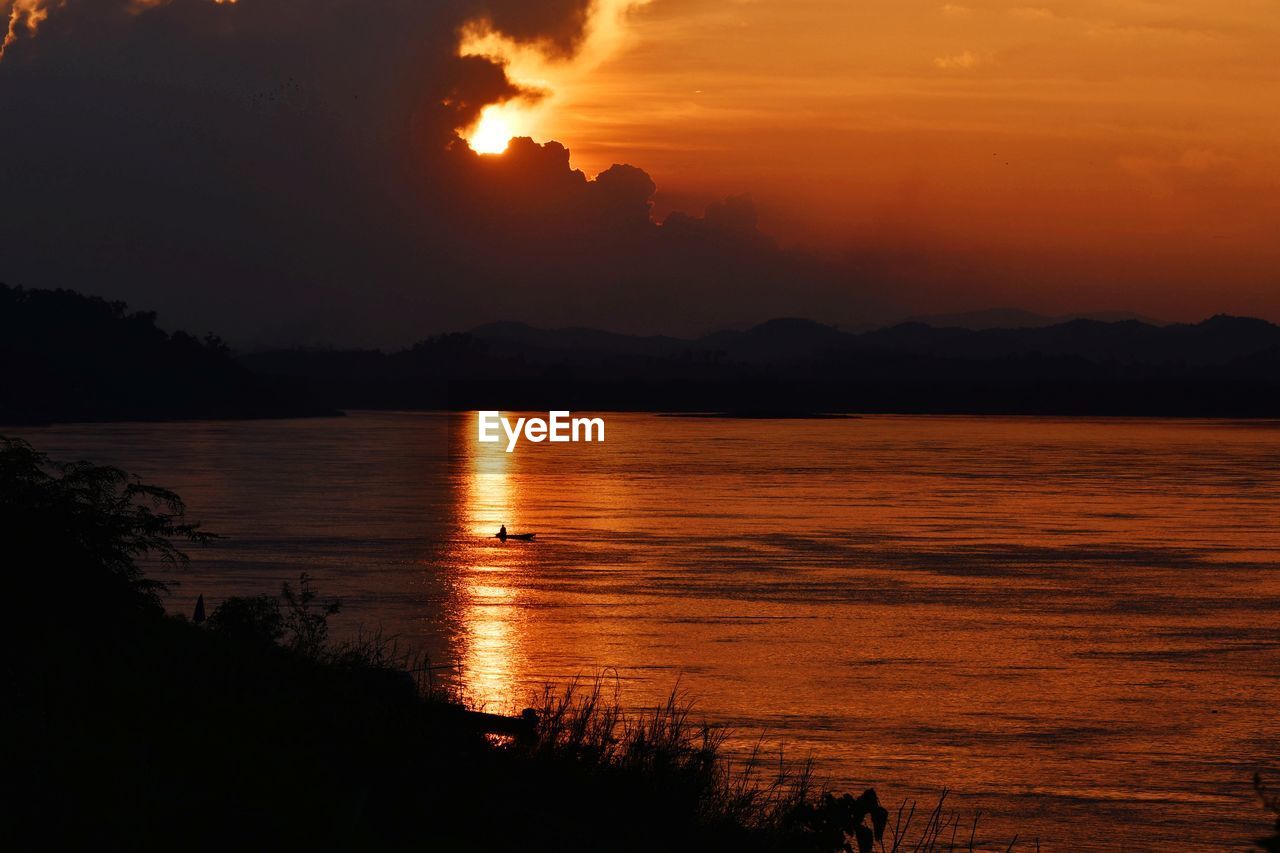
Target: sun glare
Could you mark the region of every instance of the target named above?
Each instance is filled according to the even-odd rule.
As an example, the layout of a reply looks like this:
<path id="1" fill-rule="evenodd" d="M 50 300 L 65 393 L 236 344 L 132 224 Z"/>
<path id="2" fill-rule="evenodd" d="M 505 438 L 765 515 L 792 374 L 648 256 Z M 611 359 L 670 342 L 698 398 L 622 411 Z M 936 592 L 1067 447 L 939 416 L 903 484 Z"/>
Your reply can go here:
<path id="1" fill-rule="evenodd" d="M 463 135 L 474 152 L 491 155 L 504 153 L 512 137 L 526 137 L 545 142 L 554 126 L 559 100 L 565 92 L 580 89 L 589 82 L 596 69 L 624 42 L 626 17 L 634 9 L 645 5 L 652 0 L 594 0 L 584 34 L 572 58 L 547 52 L 545 43 L 516 40 L 495 29 L 487 18 L 472 19 L 462 30 L 457 55 L 464 57 L 482 57 L 502 67 L 507 78 L 522 94 L 511 100 L 486 107 L 474 127 Z"/>
<path id="2" fill-rule="evenodd" d="M 510 120 L 499 105 L 491 105 L 484 109 L 478 122 L 467 140 L 471 148 L 479 154 L 501 154 L 506 150 L 511 139 L 515 134 Z"/>

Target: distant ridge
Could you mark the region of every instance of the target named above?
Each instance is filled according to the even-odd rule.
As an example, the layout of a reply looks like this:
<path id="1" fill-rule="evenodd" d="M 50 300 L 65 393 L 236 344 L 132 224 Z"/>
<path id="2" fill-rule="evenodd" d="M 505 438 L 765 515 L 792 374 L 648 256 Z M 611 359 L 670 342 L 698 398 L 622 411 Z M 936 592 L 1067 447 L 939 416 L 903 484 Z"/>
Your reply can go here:
<path id="1" fill-rule="evenodd" d="M 578 350 L 640 354 L 668 354 L 687 347 L 688 342 L 677 338 L 664 336 L 635 336 L 581 327 L 546 329 L 515 321 L 502 321 L 482 325 L 470 330 L 470 335 L 489 342 L 505 342 L 548 350 Z"/>
<path id="2" fill-rule="evenodd" d="M 637 336 L 587 328 L 542 329 L 520 322 L 490 323 L 467 332 L 431 336 L 402 351 L 285 349 L 233 356 L 220 341 L 158 330 L 152 314 L 128 313 L 124 305 L 62 291 L 26 291 L 0 287 L 0 361 L 8 370 L 5 394 L 0 395 L 0 424 L 77 420 L 264 417 L 326 413 L 338 409 L 465 409 L 716 412 L 776 417 L 836 413 L 956 413 L 1280 418 L 1280 326 L 1257 318 L 1217 315 L 1201 322 L 1159 325 L 1132 318 L 1109 320 L 1079 318 L 1053 324 L 979 329 L 908 322 L 878 329 L 849 331 L 804 318 L 778 318 L 744 329 L 719 331 L 696 338 Z"/>
<path id="3" fill-rule="evenodd" d="M 1162 321 L 1129 312 L 1095 312 L 1052 316 L 1015 308 L 996 308 L 955 313 L 912 316 L 903 322 L 921 323 L 936 328 L 963 328 L 977 331 L 1001 328 L 1012 329 L 1045 327 L 1082 319 L 1108 323 L 1132 320 L 1155 326 L 1168 325 Z"/>
<path id="4" fill-rule="evenodd" d="M 667 336 L 637 336 L 579 327 L 544 329 L 518 322 L 507 321 L 482 325 L 466 333 L 502 350 L 522 348 L 553 352 L 603 353 L 665 357 L 693 351 L 715 351 L 730 359 L 751 362 L 784 361 L 809 357 L 817 349 L 844 345 L 849 337 L 835 327 L 800 318 L 778 318 L 741 330 L 717 331 L 698 338 L 679 338 Z"/>
<path id="5" fill-rule="evenodd" d="M 174 419 L 294 417 L 337 413 L 316 403 L 290 381 L 257 375 L 238 362 L 221 340 L 211 335 L 201 339 L 180 330 L 169 334 L 157 326 L 153 312 L 130 312 L 126 304 L 64 290 L 32 290 L 0 284 L 0 363 L 5 377 L 0 399 L 0 425 L 110 420 L 170 420 Z"/>
<path id="6" fill-rule="evenodd" d="M 846 332 L 832 326 L 801 318 L 777 318 L 743 330 L 719 331 L 697 338 L 683 339 L 664 336 L 634 336 L 585 328 L 541 329 L 520 323 L 495 323 L 479 327 L 468 334 L 485 342 L 495 356 L 519 354 L 536 363 L 541 357 L 563 361 L 565 354 L 628 357 L 668 358 L 700 354 L 725 363 L 756 364 L 792 364 L 869 353 L 910 355 L 914 357 L 981 360 L 1031 356 L 1080 359 L 1094 363 L 1217 365 L 1280 348 L 1280 327 L 1261 319 L 1219 315 L 1195 324 L 1157 324 L 1122 315 L 1110 320 L 1075 318 L 1044 325 L 1002 325 L 979 329 L 912 321 L 866 331 Z M 1014 317 L 1002 311 L 996 313 L 1008 320 L 1041 316 L 1019 311 Z"/>
<path id="7" fill-rule="evenodd" d="M 698 348 L 722 352 L 730 359 L 745 362 L 785 362 L 805 359 L 823 351 L 848 347 L 851 336 L 835 327 L 800 318 L 778 318 L 742 331 L 723 331 L 704 336 L 696 341 Z"/>

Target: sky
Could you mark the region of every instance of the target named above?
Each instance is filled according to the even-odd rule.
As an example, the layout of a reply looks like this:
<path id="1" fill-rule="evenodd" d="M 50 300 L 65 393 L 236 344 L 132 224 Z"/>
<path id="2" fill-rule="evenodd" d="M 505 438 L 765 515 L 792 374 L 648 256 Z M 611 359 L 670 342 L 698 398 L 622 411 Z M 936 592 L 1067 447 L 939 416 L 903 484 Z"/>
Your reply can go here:
<path id="1" fill-rule="evenodd" d="M 787 241 L 829 247 L 943 250 L 997 266 L 989 275 L 1011 302 L 1065 311 L 1096 307 L 1139 309 L 1180 320 L 1223 309 L 1269 314 L 1280 310 L 1280 155 L 1280 16 L 1274 3 L 1253 0 L 1148 2 L 1075 0 L 1048 4 L 809 0 L 654 0 L 629 10 L 623 43 L 611 58 L 557 97 L 536 128 L 568 141 L 576 164 L 590 174 L 624 156 L 642 164 L 659 185 L 658 211 L 696 204 L 727 193 L 752 192 L 766 230 Z M 1042 283 L 1025 280 L 1047 260 L 1064 269 Z"/>
<path id="2" fill-rule="evenodd" d="M 3 136 L 0 281 L 31 286 L 64 286 L 124 298 L 174 324 L 213 328 L 243 342 L 391 343 L 498 319 L 684 334 L 793 314 L 853 326 L 921 314 L 1010 306 L 1051 313 L 1122 311 L 1187 322 L 1221 312 L 1280 318 L 1280 19 L 1271 0 L 1067 0 L 1055 3 L 929 3 L 906 0 L 608 0 L 385 2 L 278 0 L 62 0 L 0 0 L 11 27 L 0 63 L 0 123 Z"/>

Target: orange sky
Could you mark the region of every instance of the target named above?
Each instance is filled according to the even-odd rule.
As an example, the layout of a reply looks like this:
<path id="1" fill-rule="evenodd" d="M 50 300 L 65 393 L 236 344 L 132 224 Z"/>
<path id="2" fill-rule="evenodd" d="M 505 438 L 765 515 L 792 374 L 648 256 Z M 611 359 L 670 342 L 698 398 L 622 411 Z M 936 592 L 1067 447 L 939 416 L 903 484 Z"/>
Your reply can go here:
<path id="1" fill-rule="evenodd" d="M 1280 317 L 1280 16 L 1274 0 L 1074 0 L 1026 5 L 1010 2 L 929 3 L 906 0 L 660 0 L 630 3 L 604 2 L 609 21 L 576 66 L 538 64 L 536 55 L 511 71 L 539 74 L 555 94 L 522 130 L 570 146 L 575 164 L 590 175 L 618 161 L 646 168 L 659 185 L 658 211 L 699 206 L 726 193 L 752 192 L 761 209 L 763 228 L 783 239 L 832 249 L 864 247 L 953 258 L 958 277 L 979 277 L 994 299 L 1043 310 L 1140 310 L 1170 319 L 1194 319 L 1219 311 Z"/>

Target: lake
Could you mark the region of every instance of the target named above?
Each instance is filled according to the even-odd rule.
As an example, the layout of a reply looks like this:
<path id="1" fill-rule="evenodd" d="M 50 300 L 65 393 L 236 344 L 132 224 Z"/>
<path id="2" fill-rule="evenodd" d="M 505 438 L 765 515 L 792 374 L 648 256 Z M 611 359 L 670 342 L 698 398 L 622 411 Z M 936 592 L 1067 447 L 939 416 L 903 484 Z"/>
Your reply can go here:
<path id="1" fill-rule="evenodd" d="M 981 810 L 980 836 L 992 843 L 1040 838 L 1042 849 L 1243 849 L 1271 823 L 1250 786 L 1258 769 L 1280 781 L 1280 423 L 1246 422 L 917 417 L 761 421 L 609 413 L 604 444 L 520 445 L 514 454 L 475 440 L 475 414 L 355 413 L 345 418 L 291 421 L 76 425 L 18 432 L 54 456 L 116 464 L 182 494 L 192 517 L 226 537 L 194 552 L 169 605 L 188 614 L 199 592 L 211 606 L 229 594 L 272 592 L 305 570 L 321 593 L 343 599 L 337 633 L 381 630 L 455 668 L 474 701 L 498 712 L 519 711 L 541 684 L 601 673 L 618 682 L 627 705 L 650 705 L 678 686 L 705 716 L 734 726 L 736 750 L 759 738 L 792 759 L 815 757 L 819 774 L 839 788 L 876 787 L 888 804 L 918 798 L 927 812 L 943 785 L 966 820 Z M 491 536 L 500 526 L 538 533 L 534 543 L 500 542 Z"/>

